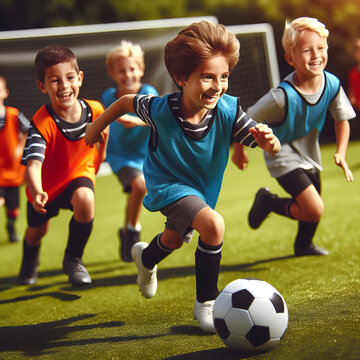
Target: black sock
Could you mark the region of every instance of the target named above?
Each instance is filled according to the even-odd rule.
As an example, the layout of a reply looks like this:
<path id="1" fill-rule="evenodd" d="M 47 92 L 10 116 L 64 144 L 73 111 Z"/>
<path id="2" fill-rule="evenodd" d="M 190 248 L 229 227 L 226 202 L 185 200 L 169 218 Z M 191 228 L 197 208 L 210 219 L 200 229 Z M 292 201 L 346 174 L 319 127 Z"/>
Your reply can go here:
<path id="1" fill-rule="evenodd" d="M 217 285 L 220 267 L 221 253 L 222 243 L 217 246 L 211 246 L 206 244 L 199 239 L 197 249 L 195 253 L 195 261 L 196 283 L 196 297 L 199 303 L 215 299 L 219 293 Z"/>
<path id="2" fill-rule="evenodd" d="M 300 248 L 305 247 L 311 244 L 319 222 L 315 223 L 306 222 L 302 221 L 299 221 L 298 226 L 298 232 L 295 241 L 295 245 L 294 243 L 295 248 Z"/>
<path id="3" fill-rule="evenodd" d="M 142 253 L 142 262 L 144 266 L 148 269 L 153 269 L 156 264 L 157 264 L 166 257 L 172 252 L 172 250 L 167 248 L 161 244 L 160 238 L 162 233 L 161 233 L 157 235 L 156 235 L 150 243 L 149 246 L 144 249 Z"/>
<path id="4" fill-rule="evenodd" d="M 35 261 L 38 265 L 39 263 L 39 255 L 40 245 L 32 246 L 29 245 L 26 241 L 26 239 L 24 239 L 23 244 L 23 263 L 26 262 L 34 263 Z"/>
<path id="5" fill-rule="evenodd" d="M 263 203 L 266 210 L 275 212 L 276 213 L 287 217 L 292 218 L 290 211 L 290 207 L 293 201 L 292 198 L 281 198 L 274 194 L 270 195 L 272 196 L 268 196 L 264 197 Z"/>
<path id="6" fill-rule="evenodd" d="M 78 258 L 82 258 L 83 252 L 92 230 L 93 224 L 93 219 L 88 223 L 81 223 L 77 221 L 72 216 L 69 226 L 69 235 L 67 247 L 65 251 L 65 257 Z"/>

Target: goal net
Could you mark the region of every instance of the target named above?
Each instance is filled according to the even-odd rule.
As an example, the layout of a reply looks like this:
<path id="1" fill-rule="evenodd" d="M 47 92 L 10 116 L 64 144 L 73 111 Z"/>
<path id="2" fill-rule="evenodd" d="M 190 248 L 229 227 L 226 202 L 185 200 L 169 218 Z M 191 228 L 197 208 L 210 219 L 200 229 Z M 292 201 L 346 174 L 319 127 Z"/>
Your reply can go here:
<path id="1" fill-rule="evenodd" d="M 177 90 L 166 70 L 163 59 L 163 51 L 166 43 L 175 36 L 184 27 L 205 18 L 213 22 L 219 22 L 215 16 L 197 18 L 197 17 L 91 25 L 25 30 L 7 31 L 0 32 L 0 73 L 7 78 L 10 95 L 5 104 L 17 107 L 30 119 L 37 109 L 49 99 L 36 88 L 36 75 L 34 61 L 37 51 L 47 45 L 52 44 L 61 44 L 70 48 L 77 56 L 80 68 L 84 71 L 84 82 L 80 93 L 81 97 L 91 99 L 99 99 L 104 89 L 115 85 L 107 74 L 105 67 L 105 57 L 109 50 L 118 45 L 123 40 L 128 40 L 140 44 L 145 53 L 145 73 L 142 80 L 154 86 L 161 96 Z M 237 36 L 241 44 L 239 64 L 235 68 L 230 76 L 228 93 L 240 97 L 243 108 L 245 109 L 278 83 L 279 79 L 278 67 L 272 29 L 269 24 L 228 26 Z"/>

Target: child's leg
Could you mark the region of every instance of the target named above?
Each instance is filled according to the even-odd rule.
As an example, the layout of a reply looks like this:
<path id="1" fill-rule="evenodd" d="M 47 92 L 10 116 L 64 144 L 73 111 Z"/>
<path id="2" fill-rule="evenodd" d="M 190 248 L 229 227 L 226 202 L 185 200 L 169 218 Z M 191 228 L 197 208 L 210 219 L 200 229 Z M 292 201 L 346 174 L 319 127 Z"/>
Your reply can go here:
<path id="1" fill-rule="evenodd" d="M 81 285 L 91 283 L 91 278 L 83 264 L 82 261 L 83 252 L 92 230 L 95 207 L 95 199 L 93 189 L 84 186 L 76 188 L 71 198 L 71 202 L 74 213 L 69 225 L 69 232 L 68 243 L 65 252 L 63 267 L 64 272 L 69 275 L 69 280 L 72 285 Z"/>
<path id="2" fill-rule="evenodd" d="M 156 275 L 157 271 L 157 264 L 170 254 L 174 249 L 178 248 L 182 245 L 183 241 L 178 233 L 169 229 L 165 229 L 164 232 L 155 236 L 149 245 L 144 242 L 139 242 L 134 245 L 131 250 L 131 255 L 137 266 L 138 270 L 137 283 L 139 287 L 139 290 L 144 297 L 149 298 L 153 297 L 156 293 L 157 289 L 157 279 Z"/>
<path id="3" fill-rule="evenodd" d="M 144 177 L 142 173 L 131 180 L 130 185 L 130 190 L 127 203 L 125 218 L 125 225 L 123 229 L 120 229 L 119 234 L 121 242 L 120 247 L 120 255 L 123 261 L 130 262 L 132 261 L 131 253 L 131 249 L 134 244 L 140 241 L 140 233 L 141 227 L 139 219 L 142 206 L 142 201 L 146 194 L 146 187 Z"/>
<path id="4" fill-rule="evenodd" d="M 192 224 L 194 229 L 198 231 L 200 235 L 195 257 L 196 281 L 196 295 L 198 302 L 202 303 L 206 301 L 213 300 L 217 297 L 218 293 L 217 283 L 220 266 L 221 255 L 221 251 L 225 228 L 224 220 L 218 213 L 209 207 L 205 207 L 196 215 Z"/>
<path id="5" fill-rule="evenodd" d="M 225 226 L 223 219 L 218 213 L 209 207 L 206 207 L 199 211 L 195 217 L 192 226 L 198 231 L 200 235 L 197 248 L 195 255 L 196 289 L 196 300 L 193 312 L 194 316 L 199 322 L 199 324 L 203 331 L 211 333 L 215 332 L 212 315 L 214 302 L 219 292 L 217 285 L 220 267 L 222 243 L 223 241 Z"/>
<path id="6" fill-rule="evenodd" d="M 18 242 L 19 240 L 19 238 L 15 228 L 15 222 L 18 216 L 19 212 L 19 208 L 15 208 L 13 209 L 7 209 L 7 219 L 8 217 L 7 224 L 7 228 L 9 236 L 9 241 L 12 242 Z"/>
<path id="7" fill-rule="evenodd" d="M 24 285 L 28 285 L 36 283 L 38 276 L 39 254 L 40 250 L 41 240 L 47 232 L 49 227 L 49 220 L 47 222 L 37 227 L 30 227 L 30 226 L 26 229 L 25 236 L 23 243 L 23 255 L 21 267 L 18 282 Z"/>
<path id="8" fill-rule="evenodd" d="M 7 211 L 7 229 L 9 236 L 9 242 L 18 242 L 19 238 L 15 228 L 15 222 L 18 216 L 19 212 L 19 187 L 15 186 L 15 187 L 2 188 L 5 192 L 5 204 Z"/>

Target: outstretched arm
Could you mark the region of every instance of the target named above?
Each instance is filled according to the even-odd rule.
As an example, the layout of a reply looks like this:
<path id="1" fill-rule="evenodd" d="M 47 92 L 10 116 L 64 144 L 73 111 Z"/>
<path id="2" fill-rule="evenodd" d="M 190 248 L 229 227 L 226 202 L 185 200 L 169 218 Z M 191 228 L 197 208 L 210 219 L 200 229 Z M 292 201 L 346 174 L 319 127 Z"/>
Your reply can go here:
<path id="1" fill-rule="evenodd" d="M 274 135 L 272 129 L 267 126 L 266 124 L 260 123 L 254 127 L 249 129 L 250 132 L 254 137 L 259 147 L 263 149 L 264 151 L 275 154 L 276 153 L 280 151 L 281 147 L 279 139 Z"/>
<path id="2" fill-rule="evenodd" d="M 120 122 L 128 122 L 129 119 L 122 121 L 121 118 L 124 115 L 129 112 L 135 112 L 133 105 L 133 100 L 136 95 L 124 95 L 108 107 L 93 123 L 87 124 L 86 128 L 85 137 L 85 143 L 91 147 L 97 142 L 104 143 L 105 138 L 103 132 L 110 123 L 116 120 Z"/>
<path id="3" fill-rule="evenodd" d="M 28 161 L 25 176 L 26 183 L 30 191 L 33 201 L 32 205 L 35 210 L 39 213 L 45 214 L 46 212 L 45 206 L 47 202 L 48 198 L 48 194 L 42 190 L 42 185 L 41 176 L 42 162 L 38 160 L 33 159 Z"/>
<path id="4" fill-rule="evenodd" d="M 353 175 L 347 164 L 346 160 L 346 153 L 350 135 L 350 127 L 349 123 L 346 119 L 345 121 L 335 121 L 335 129 L 337 148 L 334 158 L 336 165 L 340 166 L 343 170 L 347 181 L 353 181 Z"/>
<path id="5" fill-rule="evenodd" d="M 233 146 L 234 146 L 234 152 L 233 150 L 232 160 L 235 165 L 241 170 L 246 170 L 248 162 L 248 157 L 245 151 L 245 146 L 242 144 L 235 142 Z"/>

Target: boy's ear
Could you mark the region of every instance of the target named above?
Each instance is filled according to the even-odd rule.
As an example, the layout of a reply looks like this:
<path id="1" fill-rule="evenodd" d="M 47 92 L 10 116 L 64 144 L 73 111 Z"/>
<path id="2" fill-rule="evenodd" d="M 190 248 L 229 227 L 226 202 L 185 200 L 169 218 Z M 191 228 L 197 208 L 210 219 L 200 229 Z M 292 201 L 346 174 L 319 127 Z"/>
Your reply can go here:
<path id="1" fill-rule="evenodd" d="M 285 53 L 285 59 L 287 63 L 291 66 L 294 66 L 294 64 L 292 56 L 290 53 Z"/>
<path id="2" fill-rule="evenodd" d="M 43 82 L 39 80 L 37 80 L 36 83 L 36 85 L 40 91 L 44 94 L 48 93 L 47 92 L 47 89 L 46 91 L 45 86 Z"/>
<path id="3" fill-rule="evenodd" d="M 174 76 L 174 80 L 178 87 L 182 88 L 185 84 L 184 80 L 180 79 L 176 76 Z"/>
<path id="4" fill-rule="evenodd" d="M 78 77 L 79 76 L 80 87 L 81 87 L 83 82 L 84 76 L 84 75 L 83 71 L 79 71 Z"/>

